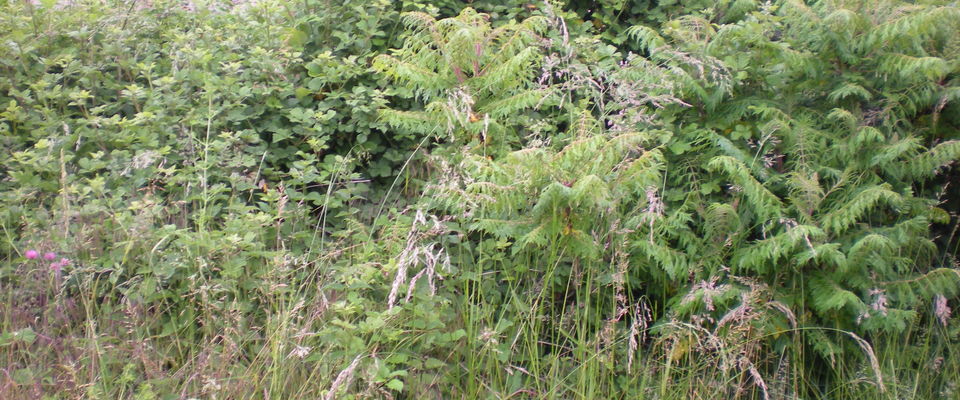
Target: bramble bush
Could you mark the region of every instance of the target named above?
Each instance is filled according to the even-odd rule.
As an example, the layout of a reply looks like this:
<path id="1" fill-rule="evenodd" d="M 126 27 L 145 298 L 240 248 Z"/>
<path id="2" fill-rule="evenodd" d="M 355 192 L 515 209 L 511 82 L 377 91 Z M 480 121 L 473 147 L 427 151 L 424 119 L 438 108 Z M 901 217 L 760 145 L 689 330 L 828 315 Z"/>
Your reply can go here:
<path id="1" fill-rule="evenodd" d="M 66 2 L 14 0 L 0 3 L 0 145 L 8 156 L 0 159 L 0 294 L 0 397 L 5 398 L 788 398 L 951 398 L 957 391 L 959 325 L 952 311 L 960 294 L 957 162 L 960 157 L 960 9 L 947 2 L 681 2 L 304 1 Z"/>

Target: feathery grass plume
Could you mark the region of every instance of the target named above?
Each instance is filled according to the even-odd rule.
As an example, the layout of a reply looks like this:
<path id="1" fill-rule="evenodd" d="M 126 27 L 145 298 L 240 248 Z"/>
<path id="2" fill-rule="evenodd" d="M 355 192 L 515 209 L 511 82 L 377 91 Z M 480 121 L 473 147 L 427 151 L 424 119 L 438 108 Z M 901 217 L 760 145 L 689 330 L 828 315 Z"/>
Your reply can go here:
<path id="1" fill-rule="evenodd" d="M 336 398 L 339 389 L 343 386 L 349 385 L 353 378 L 355 370 L 364 356 L 362 354 L 358 354 L 347 367 L 340 371 L 335 379 L 331 384 L 330 388 L 324 397 L 324 400 L 332 400 Z"/>

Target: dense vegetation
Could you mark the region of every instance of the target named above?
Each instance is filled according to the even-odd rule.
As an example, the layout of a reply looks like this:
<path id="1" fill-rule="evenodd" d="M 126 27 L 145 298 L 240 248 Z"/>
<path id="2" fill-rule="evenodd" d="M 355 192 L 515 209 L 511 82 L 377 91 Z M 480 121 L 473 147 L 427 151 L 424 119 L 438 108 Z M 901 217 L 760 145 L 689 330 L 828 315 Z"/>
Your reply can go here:
<path id="1" fill-rule="evenodd" d="M 480 0 L 300 0 L 220 1 L 0 0 L 0 399 L 263 399 L 411 398 L 902 399 L 954 398 L 960 394 L 960 319 L 951 313 L 960 299 L 960 169 L 960 7 L 948 0 L 721 1 L 577 0 L 539 2 Z"/>

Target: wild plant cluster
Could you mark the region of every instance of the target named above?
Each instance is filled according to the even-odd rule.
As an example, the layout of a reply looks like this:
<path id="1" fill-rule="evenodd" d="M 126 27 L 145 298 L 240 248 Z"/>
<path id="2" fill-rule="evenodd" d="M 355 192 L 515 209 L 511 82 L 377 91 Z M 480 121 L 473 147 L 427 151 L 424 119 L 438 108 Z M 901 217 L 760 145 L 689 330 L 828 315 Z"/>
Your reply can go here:
<path id="1" fill-rule="evenodd" d="M 960 299 L 960 171 L 960 7 L 951 1 L 757 0 L 688 1 L 300 0 L 1 0 L 0 10 L 0 290 L 0 399 L 358 399 L 362 398 L 563 399 L 598 398 L 711 399 L 954 398 L 960 390 L 960 322 L 953 311 Z"/>

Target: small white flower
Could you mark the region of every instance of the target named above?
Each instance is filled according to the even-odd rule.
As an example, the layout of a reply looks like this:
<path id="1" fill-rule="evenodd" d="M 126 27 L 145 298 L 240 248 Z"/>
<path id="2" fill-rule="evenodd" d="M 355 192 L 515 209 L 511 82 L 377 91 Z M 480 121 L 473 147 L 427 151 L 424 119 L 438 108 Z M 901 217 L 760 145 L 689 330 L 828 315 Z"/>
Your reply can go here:
<path id="1" fill-rule="evenodd" d="M 290 353 L 288 357 L 294 357 L 302 359 L 309 355 L 312 349 L 312 348 L 307 346 L 295 345 L 294 349 Z"/>

